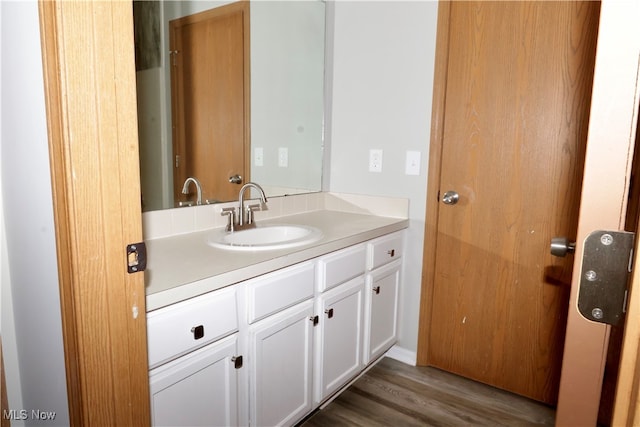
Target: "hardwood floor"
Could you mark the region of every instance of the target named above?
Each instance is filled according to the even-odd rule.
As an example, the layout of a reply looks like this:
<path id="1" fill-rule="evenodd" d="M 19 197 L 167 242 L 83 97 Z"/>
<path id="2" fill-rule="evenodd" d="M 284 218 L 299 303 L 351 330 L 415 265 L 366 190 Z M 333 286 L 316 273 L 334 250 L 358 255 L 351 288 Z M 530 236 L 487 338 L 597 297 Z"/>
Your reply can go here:
<path id="1" fill-rule="evenodd" d="M 414 367 L 389 358 L 384 358 L 354 383 L 325 408 L 317 411 L 300 424 L 300 427 L 356 426 L 370 427 L 379 426 L 554 426 L 555 410 L 543 404 L 430 367 Z"/>

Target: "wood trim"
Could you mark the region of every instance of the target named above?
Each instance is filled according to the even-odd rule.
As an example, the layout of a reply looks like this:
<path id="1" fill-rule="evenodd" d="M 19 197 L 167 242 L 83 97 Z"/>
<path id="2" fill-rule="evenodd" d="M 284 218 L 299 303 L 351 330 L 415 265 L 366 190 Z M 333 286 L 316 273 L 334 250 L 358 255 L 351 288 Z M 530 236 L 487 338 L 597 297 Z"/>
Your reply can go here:
<path id="1" fill-rule="evenodd" d="M 143 274 L 126 274 L 126 244 L 142 241 L 137 129 L 132 7 L 131 2 L 75 2 L 41 0 L 39 4 L 45 90 L 62 315 L 70 420 L 72 425 L 150 425 L 144 280 Z"/>
<path id="2" fill-rule="evenodd" d="M 0 427 L 10 427 L 10 422 L 9 418 L 3 415 L 9 411 L 7 392 L 5 374 L 3 361 L 2 346 L 1 336 L 0 339 L 0 421 Z"/>
<path id="3" fill-rule="evenodd" d="M 640 30 L 635 19 L 638 9 L 637 3 L 606 0 L 601 2 L 601 10 L 594 76 L 588 137 L 574 265 L 556 422 L 557 426 L 596 425 L 610 327 L 586 320 L 577 310 L 577 301 L 582 263 L 583 241 L 594 230 L 604 229 L 621 230 L 624 226 L 637 122 L 638 102 L 638 60 L 640 56 Z M 619 378 L 634 378 L 634 368 L 625 372 L 621 366 Z M 630 326 L 625 334 L 628 341 L 634 328 Z M 621 399 L 615 406 L 624 405 Z M 617 399 L 625 398 L 618 392 Z M 635 340 L 630 346 L 638 346 Z M 613 425 L 619 425 L 614 418 Z"/>
<path id="4" fill-rule="evenodd" d="M 250 29 L 250 1 L 242 0 L 244 12 L 243 11 L 244 45 L 244 117 L 244 170 L 243 183 L 247 183 L 251 181 L 251 94 L 251 52 Z"/>
<path id="5" fill-rule="evenodd" d="M 429 361 L 428 355 L 429 335 L 431 324 L 431 306 L 433 291 L 436 250 L 437 223 L 439 208 L 439 194 L 444 123 L 445 99 L 446 91 L 449 48 L 449 19 L 451 6 L 449 1 L 440 1 L 438 7 L 436 48 L 431 126 L 429 153 L 428 178 L 427 191 L 422 276 L 417 355 L 417 365 L 427 365 Z"/>
<path id="6" fill-rule="evenodd" d="M 611 425 L 616 426 L 635 426 L 640 424 L 640 306 L 640 264 L 636 255 L 633 269 L 632 286 L 626 320 L 625 335 L 620 361 L 620 365 L 613 417 Z M 636 252 L 638 249 L 638 240 L 636 240 Z"/>

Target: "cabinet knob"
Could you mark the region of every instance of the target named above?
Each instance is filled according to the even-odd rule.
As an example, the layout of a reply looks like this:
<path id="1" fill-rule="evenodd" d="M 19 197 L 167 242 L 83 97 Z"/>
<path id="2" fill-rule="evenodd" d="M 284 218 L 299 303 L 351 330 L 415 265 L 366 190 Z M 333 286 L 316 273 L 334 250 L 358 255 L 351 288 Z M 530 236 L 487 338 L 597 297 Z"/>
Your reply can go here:
<path id="1" fill-rule="evenodd" d="M 372 289 L 375 294 L 379 294 L 380 292 L 380 286 L 377 286 Z"/>
<path id="2" fill-rule="evenodd" d="M 237 356 L 235 356 L 231 357 L 231 361 L 234 365 L 235 370 L 236 369 L 238 369 L 242 368 L 243 364 L 243 356 L 241 355 Z"/>
<path id="3" fill-rule="evenodd" d="M 325 312 L 328 316 L 328 318 L 332 318 L 333 316 L 333 310 L 334 312 L 333 308 L 329 309 L 326 309 Z"/>
<path id="4" fill-rule="evenodd" d="M 387 255 L 388 254 L 392 257 L 396 256 L 395 255 L 395 249 L 390 249 L 392 250 L 387 251 Z"/>
<path id="5" fill-rule="evenodd" d="M 204 337 L 204 327 L 203 325 L 199 325 L 191 328 L 191 332 L 193 333 L 194 337 L 195 341 Z"/>

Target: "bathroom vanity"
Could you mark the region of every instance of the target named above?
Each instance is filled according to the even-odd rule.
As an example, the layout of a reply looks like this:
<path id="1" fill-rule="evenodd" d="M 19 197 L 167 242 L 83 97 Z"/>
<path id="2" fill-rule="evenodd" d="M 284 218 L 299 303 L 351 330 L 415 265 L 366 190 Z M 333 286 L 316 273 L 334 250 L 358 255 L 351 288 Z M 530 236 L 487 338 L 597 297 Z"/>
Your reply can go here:
<path id="1" fill-rule="evenodd" d="M 398 300 L 406 218 L 320 209 L 261 221 L 258 227 L 284 223 L 311 226 L 323 232 L 316 241 L 293 248 L 265 250 L 224 249 L 210 245 L 211 234 L 220 230 L 206 230 L 147 241 L 150 279 L 147 288 L 147 315 L 152 419 L 154 425 L 245 425 L 260 426 L 293 425 L 334 396 L 388 350 L 396 341 Z"/>

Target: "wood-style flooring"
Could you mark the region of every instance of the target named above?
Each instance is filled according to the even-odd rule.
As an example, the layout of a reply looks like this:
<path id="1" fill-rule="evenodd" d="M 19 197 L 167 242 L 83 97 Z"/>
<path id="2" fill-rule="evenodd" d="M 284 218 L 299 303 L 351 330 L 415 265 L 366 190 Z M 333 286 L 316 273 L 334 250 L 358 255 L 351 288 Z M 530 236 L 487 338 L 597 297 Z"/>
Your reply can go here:
<path id="1" fill-rule="evenodd" d="M 367 427 L 386 426 L 554 426 L 555 410 L 547 406 L 501 390 L 430 367 L 414 367 L 385 357 L 325 407 L 317 411 L 301 423 L 299 427 L 360 426 Z"/>

